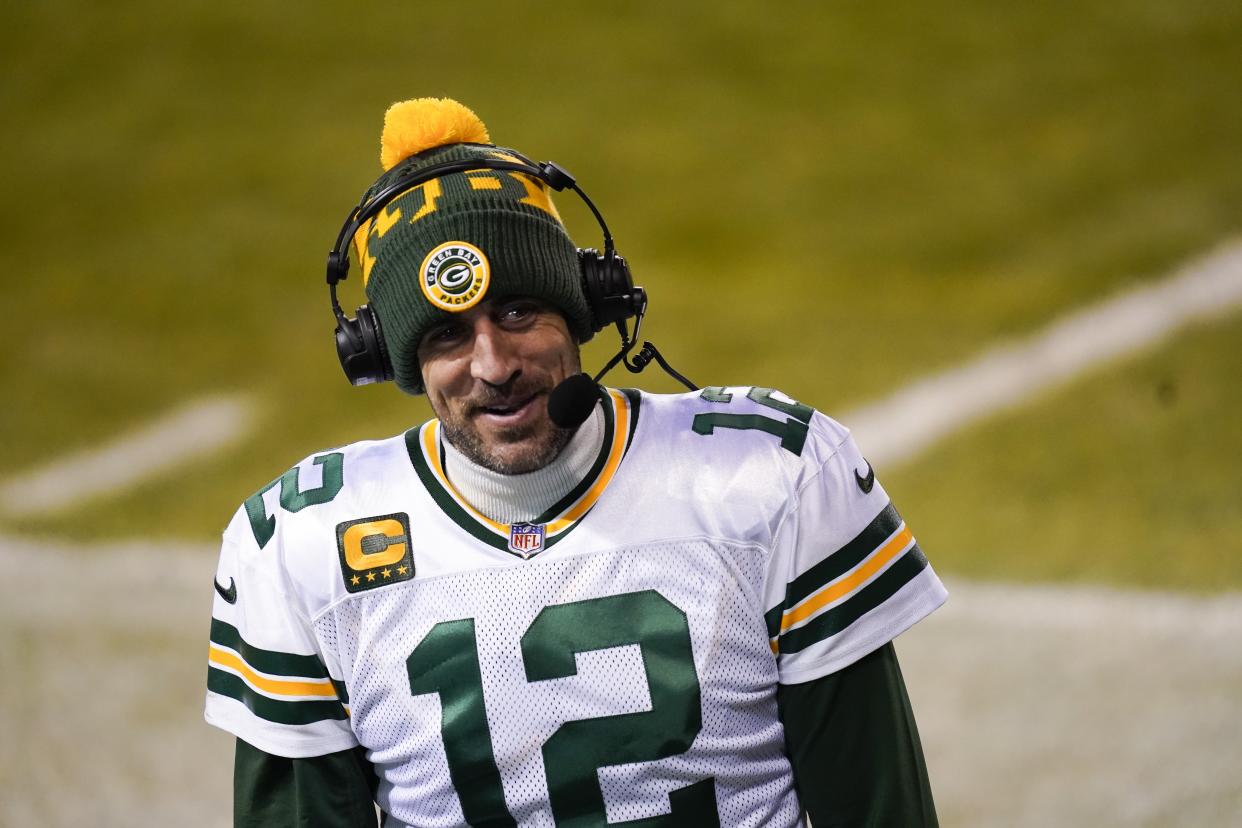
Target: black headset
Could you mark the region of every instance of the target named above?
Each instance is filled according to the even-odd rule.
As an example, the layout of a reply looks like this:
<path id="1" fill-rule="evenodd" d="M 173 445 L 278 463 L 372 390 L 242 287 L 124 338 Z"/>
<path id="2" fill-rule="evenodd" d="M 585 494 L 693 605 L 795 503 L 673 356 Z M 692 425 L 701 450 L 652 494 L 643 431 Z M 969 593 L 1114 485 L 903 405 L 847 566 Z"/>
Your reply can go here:
<path id="1" fill-rule="evenodd" d="M 505 153 L 519 160 L 479 157 L 442 162 L 400 174 L 375 194 L 364 198 L 349 214 L 327 259 L 327 281 L 337 325 L 335 331 L 336 349 L 345 375 L 354 386 L 391 380 L 394 374 L 377 315 L 365 304 L 358 308 L 355 318 L 346 317 L 337 298 L 337 284 L 347 278 L 350 264 L 349 244 L 357 232 L 396 199 L 425 182 L 454 173 L 486 169 L 521 173 L 539 179 L 558 192 L 569 188 L 578 195 L 592 212 L 603 233 L 604 249 L 581 248 L 577 251 L 582 287 L 590 313 L 591 335 L 614 323 L 621 329 L 626 319 L 638 316 L 639 324 L 648 304 L 643 287 L 634 285 L 626 260 L 616 252 L 611 234 L 600 212 L 567 171 L 553 162 L 536 163 L 506 148 Z M 623 329 L 623 342 L 629 339 L 628 332 Z"/>

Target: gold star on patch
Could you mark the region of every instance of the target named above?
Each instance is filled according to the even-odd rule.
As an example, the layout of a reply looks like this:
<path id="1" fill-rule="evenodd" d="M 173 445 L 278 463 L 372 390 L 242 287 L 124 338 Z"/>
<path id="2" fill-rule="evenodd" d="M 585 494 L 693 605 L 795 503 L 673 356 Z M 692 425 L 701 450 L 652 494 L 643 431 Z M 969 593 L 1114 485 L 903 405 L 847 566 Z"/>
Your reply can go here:
<path id="1" fill-rule="evenodd" d="M 352 585 L 358 585 L 360 582 L 360 578 L 356 575 L 352 576 L 350 581 Z"/>
<path id="2" fill-rule="evenodd" d="M 366 580 L 369 582 L 373 582 L 375 579 L 375 571 L 371 571 L 366 574 Z"/>
<path id="3" fill-rule="evenodd" d="M 386 568 L 382 572 L 382 576 L 386 579 L 390 577 L 393 570 Z"/>
<path id="4" fill-rule="evenodd" d="M 401 565 L 403 566 L 399 566 L 397 570 L 398 574 L 402 575 L 406 574 L 407 570 L 407 566 Z"/>

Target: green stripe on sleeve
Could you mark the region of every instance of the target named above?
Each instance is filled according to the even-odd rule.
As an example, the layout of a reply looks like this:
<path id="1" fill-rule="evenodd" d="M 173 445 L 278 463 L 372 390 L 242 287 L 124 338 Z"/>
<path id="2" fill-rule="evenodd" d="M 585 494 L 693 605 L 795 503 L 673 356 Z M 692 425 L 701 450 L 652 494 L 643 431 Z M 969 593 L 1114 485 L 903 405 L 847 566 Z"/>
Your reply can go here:
<path id="1" fill-rule="evenodd" d="M 275 676 L 298 677 L 321 679 L 330 678 L 328 671 L 321 660 L 316 655 L 300 655 L 262 649 L 245 642 L 237 629 L 231 625 L 213 617 L 211 625 L 210 638 L 212 643 L 235 650 L 249 666 L 261 672 Z"/>
<path id="2" fill-rule="evenodd" d="M 257 716 L 271 722 L 290 725 L 304 725 L 327 720 L 344 720 L 346 716 L 345 710 L 339 701 L 308 700 L 300 701 L 287 701 L 272 699 L 257 692 L 234 674 L 209 666 L 207 685 L 209 691 L 238 700 Z"/>
<path id="3" fill-rule="evenodd" d="M 788 631 L 779 638 L 779 650 L 782 655 L 797 652 L 835 635 L 846 629 L 864 615 L 882 605 L 926 567 L 928 562 L 916 543 L 877 578 L 856 592 L 840 604 L 815 617 L 803 626 Z"/>
<path id="4" fill-rule="evenodd" d="M 826 585 L 848 573 L 860 564 L 897 530 L 902 521 L 891 501 L 857 536 L 833 553 L 797 577 L 787 585 L 783 602 L 767 611 L 764 616 L 767 627 L 769 638 L 774 638 L 780 633 L 783 611 L 793 607 Z"/>
<path id="5" fill-rule="evenodd" d="M 789 609 L 816 592 L 825 585 L 841 577 L 859 565 L 899 528 L 902 521 L 894 506 L 890 502 L 858 535 L 839 549 L 797 577 L 787 586 L 783 607 Z"/>

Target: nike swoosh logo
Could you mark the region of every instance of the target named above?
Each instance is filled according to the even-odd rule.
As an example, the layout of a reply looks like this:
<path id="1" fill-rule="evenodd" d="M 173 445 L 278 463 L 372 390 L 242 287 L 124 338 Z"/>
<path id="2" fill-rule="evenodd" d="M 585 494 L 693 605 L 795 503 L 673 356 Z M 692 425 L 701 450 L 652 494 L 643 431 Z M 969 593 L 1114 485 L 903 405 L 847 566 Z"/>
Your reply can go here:
<path id="1" fill-rule="evenodd" d="M 855 476 L 857 484 L 864 494 L 869 494 L 873 488 L 875 480 L 875 474 L 873 468 L 868 461 L 867 466 L 868 471 L 865 477 L 855 470 Z"/>
<path id="2" fill-rule="evenodd" d="M 230 576 L 230 583 L 227 589 L 221 586 L 218 581 L 213 581 L 215 589 L 224 601 L 231 604 L 236 603 L 237 597 L 237 591 L 234 579 Z"/>

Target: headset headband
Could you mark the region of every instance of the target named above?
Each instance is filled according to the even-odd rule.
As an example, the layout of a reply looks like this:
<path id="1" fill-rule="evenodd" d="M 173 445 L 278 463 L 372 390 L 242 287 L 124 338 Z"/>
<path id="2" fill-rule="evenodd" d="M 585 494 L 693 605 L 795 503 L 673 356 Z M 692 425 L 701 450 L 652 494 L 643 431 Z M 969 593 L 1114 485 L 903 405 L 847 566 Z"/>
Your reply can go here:
<path id="1" fill-rule="evenodd" d="M 333 305 L 339 307 L 335 293 L 335 284 L 347 278 L 349 267 L 348 243 L 360 229 L 400 196 L 428 181 L 454 173 L 485 169 L 523 173 L 540 179 L 558 193 L 569 188 L 578 195 L 591 211 L 603 233 L 604 246 L 603 257 L 611 257 L 615 252 L 613 238 L 601 213 L 568 171 L 551 161 L 538 164 L 511 150 L 505 150 L 520 161 L 485 158 L 463 159 L 433 164 L 401 176 L 370 198 L 366 198 L 353 209 L 340 230 L 334 246 L 328 257 L 326 281 L 332 287 Z"/>

